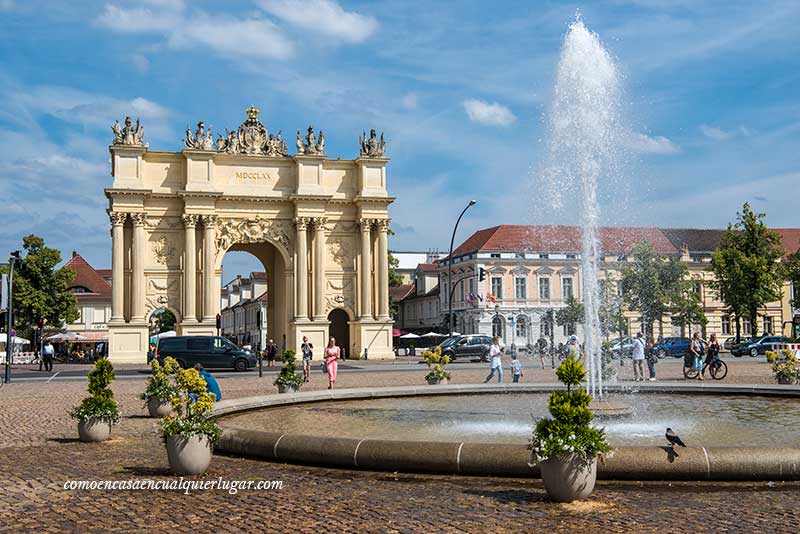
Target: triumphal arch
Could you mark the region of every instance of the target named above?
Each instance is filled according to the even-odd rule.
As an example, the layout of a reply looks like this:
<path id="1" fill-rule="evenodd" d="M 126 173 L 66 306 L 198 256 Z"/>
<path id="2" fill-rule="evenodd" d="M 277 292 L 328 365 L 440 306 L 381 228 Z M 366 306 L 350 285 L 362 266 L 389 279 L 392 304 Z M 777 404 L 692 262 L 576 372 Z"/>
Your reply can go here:
<path id="1" fill-rule="evenodd" d="M 187 129 L 182 152 L 151 151 L 145 141 L 143 126 L 128 119 L 113 126 L 114 140 L 110 146 L 113 186 L 107 190 L 112 239 L 113 298 L 109 334 L 109 356 L 113 361 L 144 363 L 148 349 L 150 316 L 155 310 L 168 309 L 176 315 L 178 335 L 215 335 L 220 302 L 222 258 L 227 251 L 249 251 L 263 263 L 267 276 L 267 335 L 297 351 L 304 335 L 315 344 L 315 359 L 320 357 L 328 335 L 335 333 L 350 357 L 392 358 L 392 328 L 388 296 L 388 205 L 394 200 L 387 195 L 385 141 L 373 131 L 360 137 L 357 159 L 332 159 L 326 155 L 324 132 L 309 127 L 297 133 L 292 155 L 281 132 L 273 133 L 259 120 L 259 110 L 250 106 L 243 124 L 216 139 L 201 121 L 195 130 Z"/>

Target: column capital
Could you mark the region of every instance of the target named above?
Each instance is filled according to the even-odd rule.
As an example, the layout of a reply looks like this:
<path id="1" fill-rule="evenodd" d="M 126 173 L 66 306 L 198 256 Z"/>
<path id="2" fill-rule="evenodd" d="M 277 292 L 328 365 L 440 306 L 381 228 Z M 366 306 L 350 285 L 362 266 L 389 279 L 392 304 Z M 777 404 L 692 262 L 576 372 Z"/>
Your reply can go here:
<path id="1" fill-rule="evenodd" d="M 129 215 L 132 221 L 134 226 L 141 227 L 145 226 L 146 218 L 146 214 L 142 212 L 136 213 L 130 213 Z"/>
<path id="2" fill-rule="evenodd" d="M 327 217 L 315 217 L 310 219 L 315 229 L 319 231 L 322 230 L 322 231 L 326 230 L 326 226 L 328 219 Z"/>
<path id="3" fill-rule="evenodd" d="M 110 221 L 112 226 L 123 226 L 127 218 L 128 214 L 124 212 L 119 212 L 109 211 L 108 213 Z"/>
<path id="4" fill-rule="evenodd" d="M 202 221 L 204 228 L 214 228 L 218 221 L 218 215 L 202 215 Z"/>
<path id="5" fill-rule="evenodd" d="M 376 221 L 376 219 L 364 218 L 358 220 L 356 224 L 360 227 L 361 232 L 366 233 L 370 232 Z"/>
<path id="6" fill-rule="evenodd" d="M 298 231 L 303 231 L 307 230 L 310 226 L 314 224 L 314 219 L 309 217 L 297 217 L 294 219 L 294 223 Z"/>
<path id="7" fill-rule="evenodd" d="M 387 232 L 389 227 L 389 219 L 376 219 L 374 223 L 376 228 L 379 232 Z"/>
<path id="8" fill-rule="evenodd" d="M 183 214 L 181 217 L 183 223 L 186 228 L 195 228 L 198 224 L 200 220 L 200 215 L 194 214 Z"/>

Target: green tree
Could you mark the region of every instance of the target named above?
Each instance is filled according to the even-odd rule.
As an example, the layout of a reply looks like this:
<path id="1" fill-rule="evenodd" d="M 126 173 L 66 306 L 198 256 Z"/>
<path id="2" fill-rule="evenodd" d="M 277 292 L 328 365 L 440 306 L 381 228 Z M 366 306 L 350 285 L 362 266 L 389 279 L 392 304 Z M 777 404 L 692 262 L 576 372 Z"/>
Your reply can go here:
<path id="1" fill-rule="evenodd" d="M 173 330 L 175 329 L 176 321 L 175 315 L 169 310 L 165 309 L 161 309 L 161 310 L 154 312 L 155 320 L 154 333 L 161 333 Z"/>
<path id="2" fill-rule="evenodd" d="M 800 308 L 800 250 L 799 250 L 785 257 L 782 263 L 783 272 L 785 280 L 791 283 L 795 288 L 795 296 L 791 303 L 794 308 Z"/>
<path id="3" fill-rule="evenodd" d="M 632 253 L 633 263 L 623 268 L 621 281 L 624 303 L 632 310 L 638 311 L 642 315 L 644 333 L 648 336 L 653 335 L 653 324 L 658 320 L 660 328 L 659 334 L 663 336 L 663 316 L 668 313 L 683 291 L 685 279 L 688 275 L 688 268 L 676 257 L 659 255 L 649 242 L 643 241 L 634 247 Z"/>
<path id="4" fill-rule="evenodd" d="M 740 317 L 749 317 L 753 330 L 753 336 L 757 335 L 758 309 L 782 298 L 782 287 L 786 272 L 779 262 L 784 254 L 780 237 L 777 233 L 769 230 L 764 221 L 765 213 L 755 213 L 748 203 L 744 203 L 742 212 L 737 213 L 737 222 L 729 225 L 717 250 L 713 253 L 710 268 L 716 277 L 710 284 L 717 293 L 729 312 L 736 317 L 736 339 L 740 338 Z"/>
<path id="5" fill-rule="evenodd" d="M 584 308 L 583 304 L 577 301 L 574 297 L 570 296 L 566 301 L 566 306 L 557 310 L 555 314 L 556 323 L 560 326 L 569 325 L 573 330 L 577 323 L 582 322 L 584 317 Z"/>
<path id="6" fill-rule="evenodd" d="M 622 302 L 621 297 L 617 295 L 616 286 L 615 281 L 608 279 L 600 280 L 600 298 L 599 315 L 600 325 L 603 337 L 607 339 L 613 334 L 622 335 L 627 329 L 627 321 L 622 311 Z"/>
<path id="7" fill-rule="evenodd" d="M 399 260 L 395 258 L 391 251 L 388 251 L 388 269 L 389 287 L 396 287 L 401 286 L 403 282 L 402 276 L 396 271 L 399 266 Z M 388 229 L 388 235 L 392 236 L 396 234 L 390 229 Z"/>
<path id="8" fill-rule="evenodd" d="M 59 327 L 64 323 L 74 322 L 79 317 L 75 295 L 67 288 L 74 279 L 75 272 L 66 267 L 55 268 L 61 261 L 61 253 L 56 249 L 47 247 L 41 237 L 30 235 L 23 238 L 23 246 L 25 254 L 20 266 L 14 271 L 14 293 L 15 327 L 21 332 L 30 333 L 37 319 L 43 318 L 48 325 Z"/>
<path id="9" fill-rule="evenodd" d="M 708 322 L 703 309 L 699 295 L 694 286 L 694 281 L 685 281 L 680 290 L 672 299 L 670 311 L 673 322 L 681 327 L 682 335 L 686 335 L 686 328 L 696 324 L 700 324 L 704 327 Z"/>

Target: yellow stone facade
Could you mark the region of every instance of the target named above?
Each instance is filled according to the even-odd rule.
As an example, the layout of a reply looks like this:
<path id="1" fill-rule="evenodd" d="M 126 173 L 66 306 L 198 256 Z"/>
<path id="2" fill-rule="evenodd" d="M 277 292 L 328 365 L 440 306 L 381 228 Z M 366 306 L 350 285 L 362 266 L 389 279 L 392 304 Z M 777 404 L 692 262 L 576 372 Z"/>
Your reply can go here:
<path id="1" fill-rule="evenodd" d="M 388 206 L 393 200 L 387 193 L 387 159 L 383 157 L 383 145 L 362 140 L 361 157 L 351 160 L 326 158 L 322 133 L 317 144 L 309 127 L 310 145 L 304 145 L 297 133 L 297 154 L 289 156 L 283 143 L 283 153 L 274 153 L 274 139 L 257 119 L 258 110 L 251 108 L 239 131 L 213 143 L 200 122 L 195 137 L 187 130 L 186 148 L 180 152 L 151 151 L 127 120 L 125 130 L 115 124 L 116 141 L 111 146 L 113 186 L 105 190 L 109 203 L 112 240 L 113 298 L 109 326 L 110 360 L 117 362 L 146 362 L 149 316 L 162 307 L 176 314 L 178 335 L 216 335 L 216 317 L 219 312 L 222 261 L 226 251 L 249 251 L 262 262 L 268 277 L 267 336 L 284 341 L 286 348 L 298 350 L 304 335 L 315 344 L 315 359 L 320 357 L 329 335 L 336 330 L 350 357 L 393 358 L 388 295 Z"/>

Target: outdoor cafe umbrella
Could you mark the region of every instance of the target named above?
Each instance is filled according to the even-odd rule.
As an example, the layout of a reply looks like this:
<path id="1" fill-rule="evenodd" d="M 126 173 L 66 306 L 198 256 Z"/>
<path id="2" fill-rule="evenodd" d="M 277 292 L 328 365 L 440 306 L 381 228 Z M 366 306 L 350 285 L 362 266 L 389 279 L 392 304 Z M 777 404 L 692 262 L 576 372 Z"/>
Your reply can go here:
<path id="1" fill-rule="evenodd" d="M 422 337 L 442 337 L 442 334 L 441 334 L 434 332 L 429 332 L 424 334 L 423 333 Z"/>
<path id="2" fill-rule="evenodd" d="M 19 337 L 15 336 L 14 339 L 14 344 L 17 345 L 29 344 L 30 342 L 29 340 Z M 0 343 L 5 344 L 7 343 L 7 340 L 6 333 L 0 333 Z"/>
<path id="3" fill-rule="evenodd" d="M 417 339 L 421 337 L 421 336 L 412 333 L 408 333 L 399 337 L 401 338 L 399 339 Z"/>
<path id="4" fill-rule="evenodd" d="M 68 332 L 66 333 L 62 333 L 56 334 L 47 338 L 50 341 L 55 341 L 59 342 L 64 341 L 84 341 L 90 339 L 74 332 Z"/>

